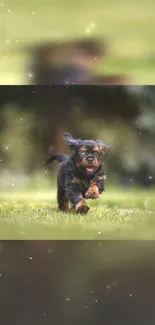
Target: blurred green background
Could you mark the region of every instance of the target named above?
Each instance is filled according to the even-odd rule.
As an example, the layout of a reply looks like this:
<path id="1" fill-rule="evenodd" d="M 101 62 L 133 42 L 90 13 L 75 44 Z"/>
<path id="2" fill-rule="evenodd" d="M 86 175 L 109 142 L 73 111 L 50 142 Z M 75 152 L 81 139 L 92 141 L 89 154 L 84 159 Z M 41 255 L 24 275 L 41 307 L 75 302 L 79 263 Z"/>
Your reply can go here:
<path id="1" fill-rule="evenodd" d="M 7 234 L 7 238 L 44 239 L 96 239 L 100 238 L 150 239 L 155 237 L 155 203 L 154 199 L 155 173 L 155 86 L 103 87 L 10 87 L 0 87 L 0 200 L 1 238 L 5 239 Z M 68 153 L 68 148 L 61 138 L 64 131 L 71 132 L 74 137 L 85 139 L 100 139 L 107 144 L 112 146 L 112 150 L 105 158 L 105 192 L 99 200 L 87 202 L 92 208 L 86 217 L 72 214 L 66 214 L 57 211 L 56 192 L 56 174 L 57 162 L 53 163 L 48 169 L 44 167 L 44 163 L 48 156 L 48 151 L 51 147 L 59 153 Z"/>
<path id="2" fill-rule="evenodd" d="M 109 56 L 104 59 L 99 69 L 101 73 L 108 74 L 122 73 L 130 76 L 134 83 L 141 84 L 153 84 L 155 81 L 154 73 L 155 61 L 154 38 L 155 22 L 154 16 L 155 8 L 155 4 L 153 0 L 132 1 L 123 0 L 113 1 L 115 0 L 80 1 L 53 1 L 45 0 L 44 2 L 36 1 L 32 1 L 6 0 L 0 4 L 1 15 L 0 26 L 0 84 L 26 84 L 25 70 L 30 60 L 30 56 L 29 45 L 35 46 L 36 44 L 54 40 L 62 41 L 60 40 L 71 40 L 77 37 L 92 36 L 100 36 L 107 40 L 109 48 Z"/>
<path id="3" fill-rule="evenodd" d="M 50 147 L 57 152 L 67 153 L 68 149 L 62 138 L 64 131 L 70 132 L 77 138 L 88 139 L 100 139 L 107 144 L 112 146 L 112 150 L 105 158 L 105 166 L 108 177 L 108 182 L 122 186 L 140 186 L 149 187 L 155 185 L 155 146 L 154 142 L 155 136 L 155 86 L 134 86 L 74 87 L 49 87 L 26 86 L 6 87 L 0 87 L 0 135 L 1 143 L 0 147 L 2 176 L 4 176 L 4 172 L 10 170 L 16 174 L 26 175 L 31 177 L 39 171 L 46 172 L 44 169 L 44 162 L 48 156 Z M 51 167 L 51 173 L 56 168 L 56 162 Z"/>

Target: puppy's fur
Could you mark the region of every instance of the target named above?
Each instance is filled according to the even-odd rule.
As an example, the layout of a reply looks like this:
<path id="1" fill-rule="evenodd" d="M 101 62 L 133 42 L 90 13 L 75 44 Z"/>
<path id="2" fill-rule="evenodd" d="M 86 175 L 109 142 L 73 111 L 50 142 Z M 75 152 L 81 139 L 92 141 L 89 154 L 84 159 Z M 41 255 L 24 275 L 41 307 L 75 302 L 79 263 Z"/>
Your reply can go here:
<path id="1" fill-rule="evenodd" d="M 74 139 L 70 133 L 64 133 L 63 140 L 68 144 L 71 154 L 71 158 L 67 155 L 58 154 L 50 156 L 44 165 L 47 165 L 53 161 L 53 160 L 57 160 L 60 164 L 58 169 L 57 180 L 57 192 L 58 206 L 60 210 L 68 212 L 69 211 L 74 211 L 78 213 L 87 213 L 89 209 L 88 205 L 86 204 L 85 199 L 97 199 L 104 190 L 104 170 L 102 165 L 104 153 L 108 151 L 112 146 L 107 146 L 101 141 L 86 140 Z M 71 204 L 71 209 L 69 209 L 69 201 Z"/>

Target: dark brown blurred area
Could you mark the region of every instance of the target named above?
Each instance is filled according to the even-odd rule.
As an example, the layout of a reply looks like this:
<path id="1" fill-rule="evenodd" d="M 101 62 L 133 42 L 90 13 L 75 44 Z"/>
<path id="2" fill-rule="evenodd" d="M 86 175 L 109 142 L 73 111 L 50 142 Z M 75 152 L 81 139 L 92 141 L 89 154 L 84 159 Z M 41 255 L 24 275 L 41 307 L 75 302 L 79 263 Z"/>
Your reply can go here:
<path id="1" fill-rule="evenodd" d="M 33 325 L 52 324 L 57 325 L 66 324 L 71 325 L 73 324 L 90 325 L 106 323 L 106 325 L 112 325 L 116 324 L 123 325 L 153 325 L 155 316 L 154 304 L 155 294 L 154 288 L 155 280 L 155 246 L 154 241 L 38 241 L 0 241 L 0 301 L 1 309 L 0 318 L 1 324 L 10 325 Z"/>
<path id="2" fill-rule="evenodd" d="M 30 80 L 32 85 L 104 85 L 126 85 L 132 82 L 129 77 L 121 74 L 107 75 L 103 73 L 97 73 L 97 70 L 100 65 L 109 54 L 108 42 L 106 40 L 98 38 L 89 38 L 91 37 L 74 40 L 71 40 L 67 42 L 52 42 L 44 43 L 34 46 L 30 50 L 30 59 L 31 61 L 29 69 L 31 78 L 27 79 Z"/>

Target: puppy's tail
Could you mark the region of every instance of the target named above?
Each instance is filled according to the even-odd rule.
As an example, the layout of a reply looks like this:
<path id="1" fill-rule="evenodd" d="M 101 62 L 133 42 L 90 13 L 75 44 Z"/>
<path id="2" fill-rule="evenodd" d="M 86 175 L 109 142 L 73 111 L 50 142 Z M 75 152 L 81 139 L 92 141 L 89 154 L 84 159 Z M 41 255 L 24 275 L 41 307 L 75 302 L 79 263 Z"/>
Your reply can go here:
<path id="1" fill-rule="evenodd" d="M 59 162 L 59 163 L 67 161 L 69 158 L 69 156 L 64 154 L 58 154 L 54 155 L 52 154 L 45 163 L 45 167 L 46 166 L 51 163 L 55 160 Z"/>

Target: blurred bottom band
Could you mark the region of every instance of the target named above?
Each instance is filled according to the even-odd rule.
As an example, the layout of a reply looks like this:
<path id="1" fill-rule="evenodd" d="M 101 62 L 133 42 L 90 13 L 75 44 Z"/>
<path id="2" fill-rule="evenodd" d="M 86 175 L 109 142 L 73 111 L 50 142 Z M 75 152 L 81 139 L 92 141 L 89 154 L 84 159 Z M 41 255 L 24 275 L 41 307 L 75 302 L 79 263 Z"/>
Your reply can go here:
<path id="1" fill-rule="evenodd" d="M 64 323 L 73 324 L 100 324 L 104 322 L 109 325 L 114 324 L 153 324 L 155 318 L 154 303 L 155 295 L 154 291 L 155 277 L 155 241 L 35 241 L 0 241 L 0 295 L 1 313 L 0 318 L 3 324 L 19 324 L 23 325 L 28 324 L 47 324 L 51 323 L 56 325 Z"/>

